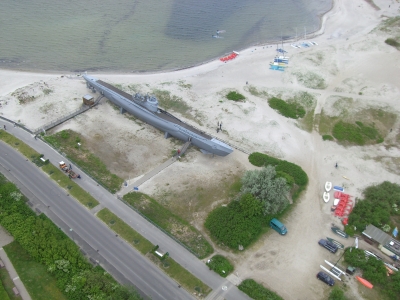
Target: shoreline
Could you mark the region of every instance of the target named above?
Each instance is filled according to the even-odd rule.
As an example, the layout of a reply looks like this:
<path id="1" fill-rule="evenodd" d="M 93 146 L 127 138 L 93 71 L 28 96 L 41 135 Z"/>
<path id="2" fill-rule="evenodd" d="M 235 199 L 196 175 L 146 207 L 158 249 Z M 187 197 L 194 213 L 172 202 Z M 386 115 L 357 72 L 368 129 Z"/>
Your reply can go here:
<path id="1" fill-rule="evenodd" d="M 219 61 L 219 58 L 227 55 L 231 53 L 232 51 L 243 52 L 247 51 L 255 47 L 261 47 L 270 46 L 281 43 L 281 40 L 275 40 L 271 41 L 261 42 L 236 50 L 235 48 L 231 51 L 202 62 L 188 66 L 184 67 L 180 67 L 172 69 L 157 70 L 147 71 L 133 71 L 129 72 L 119 71 L 118 70 L 109 72 L 100 70 L 87 72 L 93 74 L 116 75 L 138 75 L 142 74 L 144 75 L 166 73 L 171 73 L 179 71 L 191 69 L 205 65 L 206 65 L 215 61 Z M 83 72 L 78 72 L 63 70 L 45 70 L 23 69 L 15 69 L 1 68 L 0 66 L 0 71 L 11 71 L 24 73 L 43 74 L 52 75 L 61 74 L 69 74 L 67 75 L 76 74 L 74 75 L 85 73 Z M 325 24 L 327 20 L 327 15 L 333 10 L 336 5 L 338 0 L 332 0 L 332 4 L 329 10 L 321 14 L 317 15 L 320 21 L 318 29 L 309 33 L 307 37 L 313 38 L 318 37 L 324 34 L 324 30 L 321 31 L 321 29 L 325 28 Z M 297 41 L 304 39 L 302 38 L 297 38 L 297 40 L 295 36 L 287 39 L 283 40 L 283 44 L 288 44 Z"/>

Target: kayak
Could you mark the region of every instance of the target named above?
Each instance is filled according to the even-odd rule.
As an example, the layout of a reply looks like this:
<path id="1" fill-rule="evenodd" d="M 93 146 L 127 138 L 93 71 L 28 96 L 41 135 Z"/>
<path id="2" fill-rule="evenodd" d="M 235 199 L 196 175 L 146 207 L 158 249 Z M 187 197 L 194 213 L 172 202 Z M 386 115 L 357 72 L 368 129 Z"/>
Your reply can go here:
<path id="1" fill-rule="evenodd" d="M 339 227 L 332 226 L 331 229 L 334 233 L 344 238 L 348 238 L 348 234 L 338 228 Z"/>
<path id="2" fill-rule="evenodd" d="M 356 276 L 356 279 L 362 284 L 368 288 L 372 289 L 373 287 L 373 285 L 368 281 L 358 276 Z"/>
<path id="3" fill-rule="evenodd" d="M 334 244 L 340 249 L 344 249 L 344 245 L 337 241 L 331 238 L 327 237 L 327 240 Z"/>

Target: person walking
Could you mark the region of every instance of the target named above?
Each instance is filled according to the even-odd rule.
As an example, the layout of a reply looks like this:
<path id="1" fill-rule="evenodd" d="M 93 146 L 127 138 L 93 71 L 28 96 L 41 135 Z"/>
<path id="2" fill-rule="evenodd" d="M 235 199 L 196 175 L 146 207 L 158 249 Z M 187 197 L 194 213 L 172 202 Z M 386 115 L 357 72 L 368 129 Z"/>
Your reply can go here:
<path id="1" fill-rule="evenodd" d="M 4 125 L 4 130 L 8 130 L 6 128 L 6 125 Z"/>
<path id="2" fill-rule="evenodd" d="M 69 164 L 69 169 L 72 170 L 72 166 L 73 165 Z"/>
<path id="3" fill-rule="evenodd" d="M 219 124 L 219 128 L 222 132 L 222 120 Z"/>

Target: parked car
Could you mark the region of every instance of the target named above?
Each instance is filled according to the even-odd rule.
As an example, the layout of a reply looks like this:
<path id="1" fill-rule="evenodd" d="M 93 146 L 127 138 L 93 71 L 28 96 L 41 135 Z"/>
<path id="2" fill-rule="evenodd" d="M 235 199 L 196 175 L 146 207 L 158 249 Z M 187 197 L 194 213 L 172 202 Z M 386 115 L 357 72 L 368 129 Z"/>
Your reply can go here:
<path id="1" fill-rule="evenodd" d="M 273 218 L 270 222 L 270 224 L 271 228 L 272 228 L 282 235 L 285 235 L 287 233 L 287 229 L 286 229 L 285 225 L 283 225 L 280 221 L 275 218 Z"/>
<path id="2" fill-rule="evenodd" d="M 329 275 L 324 272 L 320 271 L 317 275 L 316 277 L 320 280 L 324 282 L 330 286 L 333 286 L 335 283 L 334 279 L 332 279 Z"/>
<path id="3" fill-rule="evenodd" d="M 322 240 L 319 240 L 318 244 L 333 253 L 336 253 L 338 249 L 337 245 L 334 245 L 336 244 L 330 242 L 330 241 L 324 239 L 320 239 Z"/>

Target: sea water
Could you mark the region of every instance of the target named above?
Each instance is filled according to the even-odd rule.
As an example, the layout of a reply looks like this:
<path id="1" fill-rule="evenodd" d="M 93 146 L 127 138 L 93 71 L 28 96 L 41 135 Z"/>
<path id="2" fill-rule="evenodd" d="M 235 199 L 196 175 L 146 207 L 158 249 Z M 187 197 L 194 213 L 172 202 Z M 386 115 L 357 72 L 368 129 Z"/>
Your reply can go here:
<path id="1" fill-rule="evenodd" d="M 253 45 L 271 43 L 297 36 L 302 38 L 320 27 L 320 16 L 331 8 L 333 0 L 147 0 L 116 0 L 112 1 L 100 0 L 17 0 L 2 0 L 0 14 L 0 68 L 45 71 L 110 71 L 135 72 L 168 70 L 189 67 L 216 58 L 234 50 L 238 51 Z M 213 38 L 217 30 L 226 30 L 217 38 Z"/>

